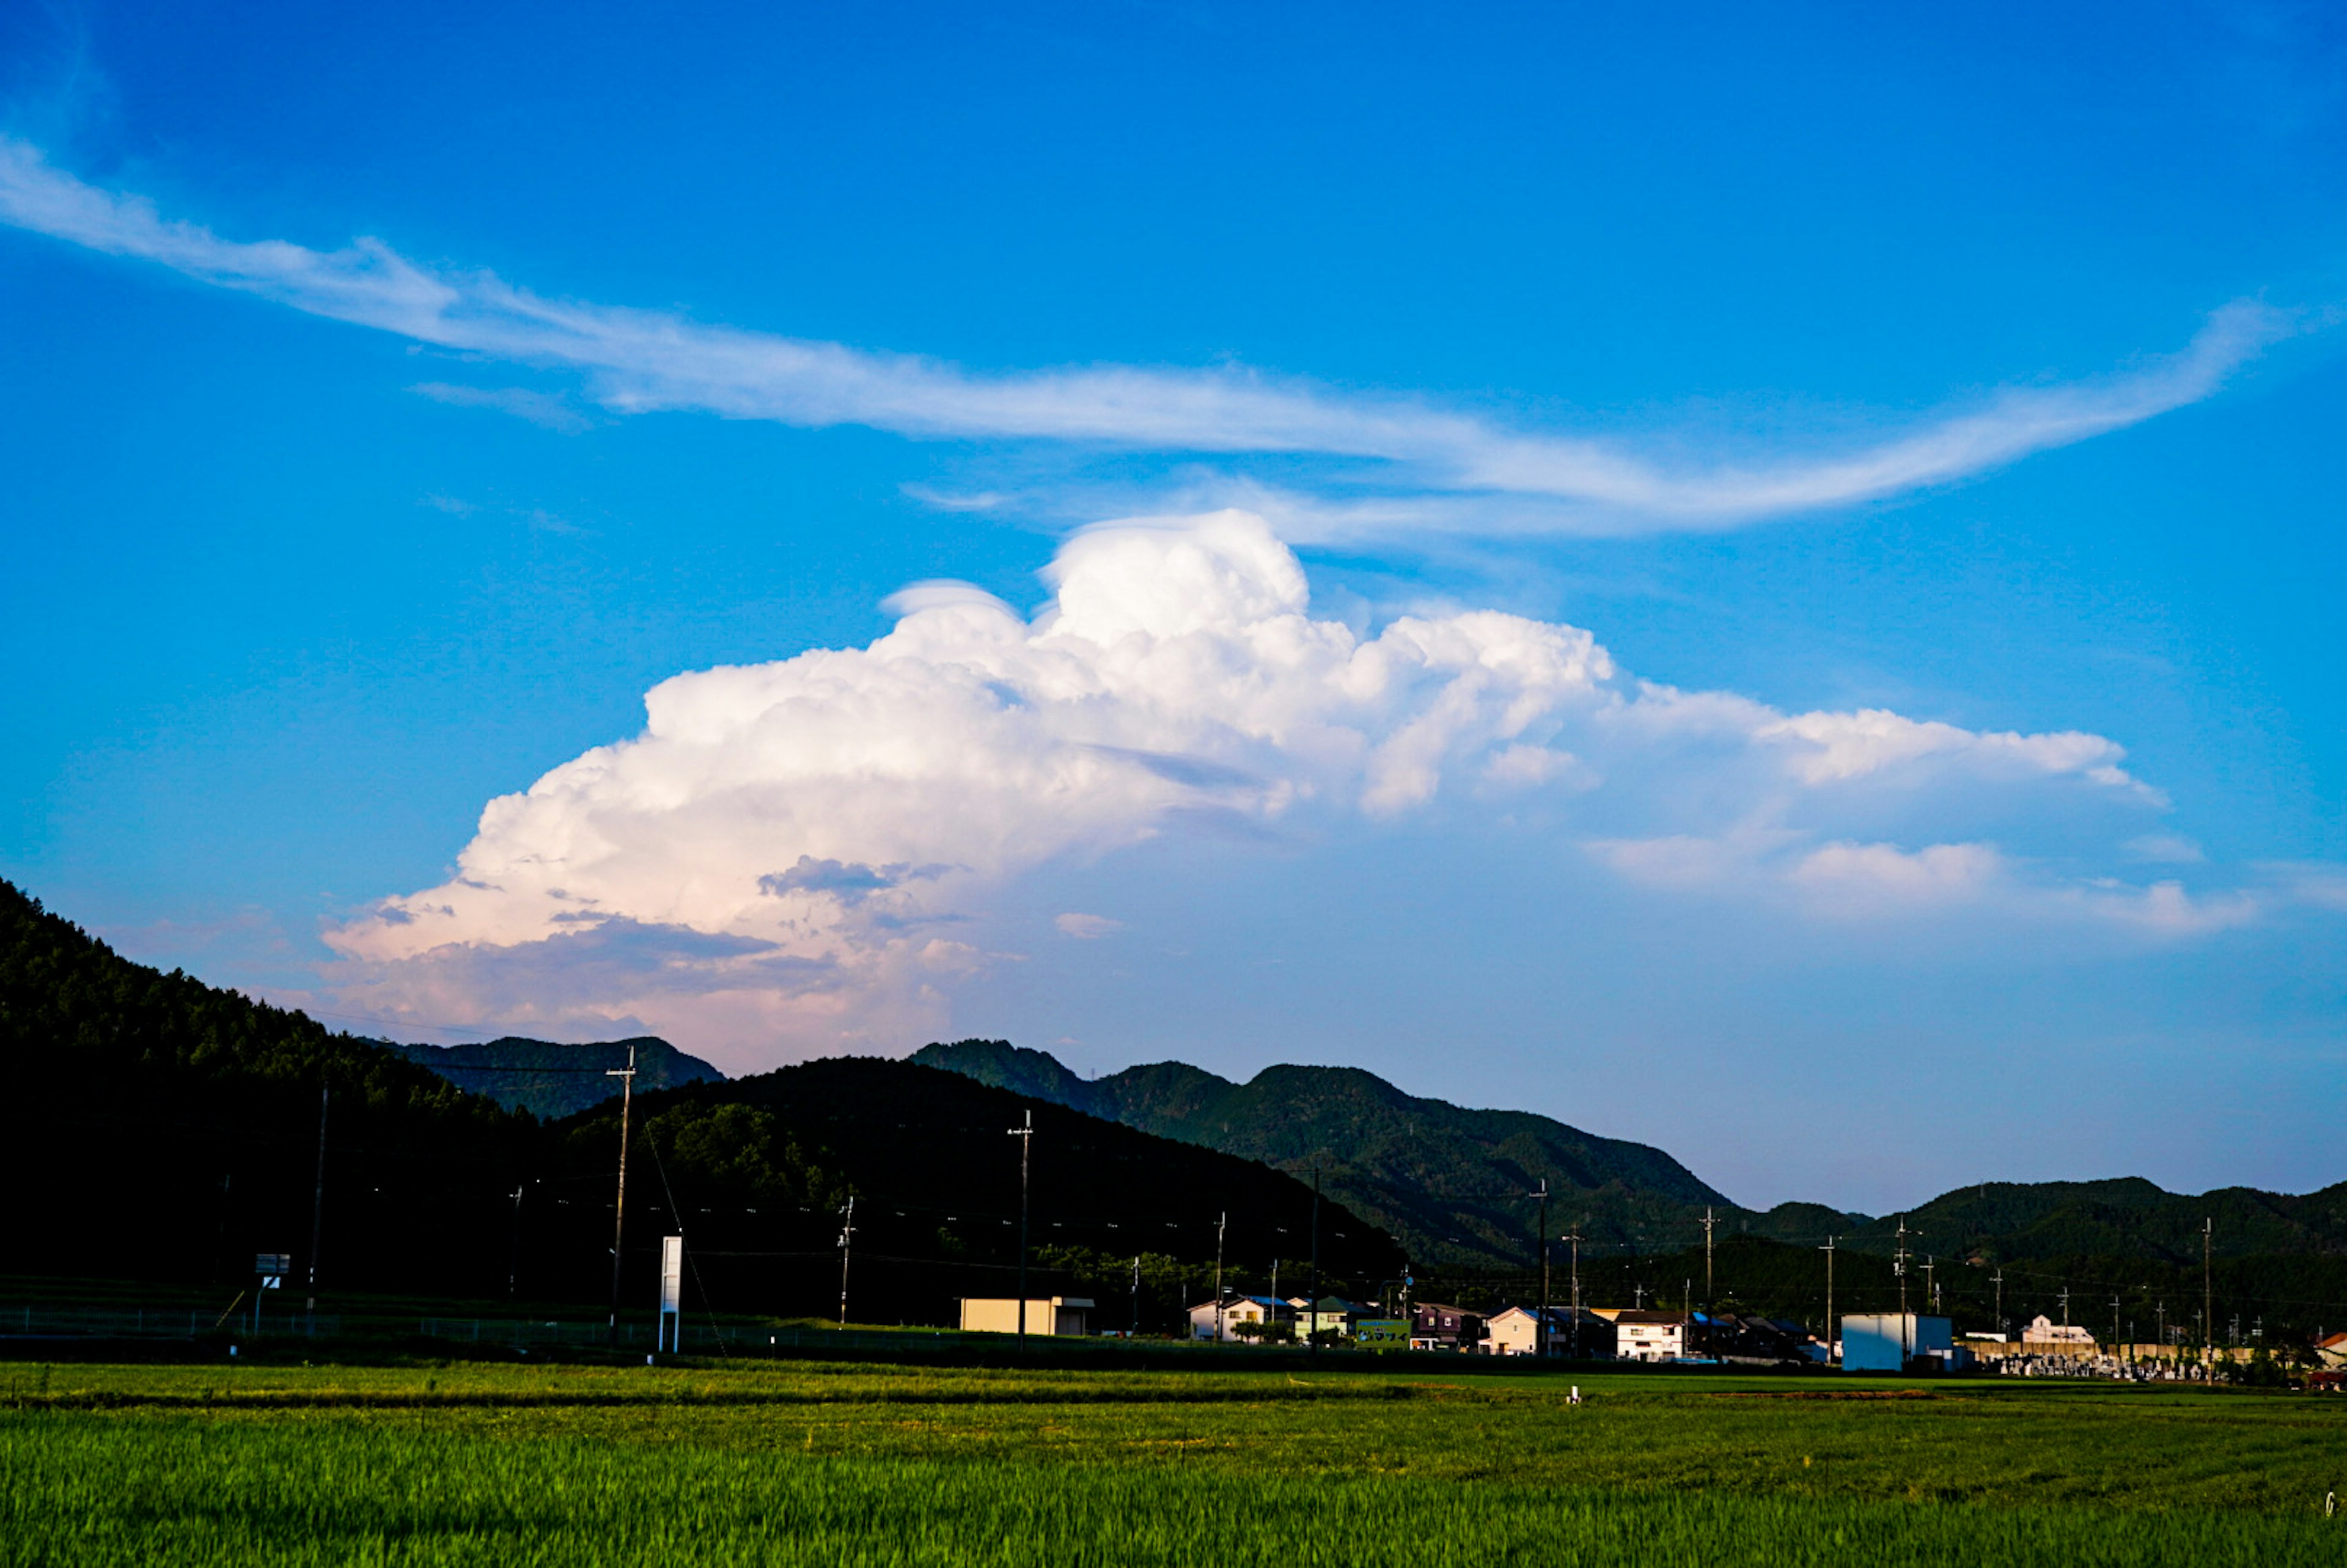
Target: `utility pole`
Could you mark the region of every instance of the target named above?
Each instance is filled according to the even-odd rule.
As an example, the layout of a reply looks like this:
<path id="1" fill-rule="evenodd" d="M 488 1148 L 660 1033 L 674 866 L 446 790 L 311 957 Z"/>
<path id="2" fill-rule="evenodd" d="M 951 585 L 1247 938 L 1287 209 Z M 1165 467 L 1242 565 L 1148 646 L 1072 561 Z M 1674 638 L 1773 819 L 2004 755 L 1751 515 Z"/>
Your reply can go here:
<path id="1" fill-rule="evenodd" d="M 628 1067 L 622 1070 L 606 1070 L 605 1075 L 622 1078 L 622 1118 L 612 1252 L 612 1277 L 610 1307 L 607 1340 L 613 1348 L 618 1345 L 618 1316 L 620 1308 L 624 1235 L 624 1210 L 626 1174 L 630 1132 L 632 1079 L 636 1074 L 636 1046 L 630 1045 Z"/>
<path id="2" fill-rule="evenodd" d="M 852 1253 L 852 1238 L 856 1229 L 853 1224 L 855 1196 L 851 1194 L 846 1198 L 839 1243 L 842 1262 L 839 1323 L 842 1329 L 846 1328 L 848 1317 L 849 1274 Z"/>
<path id="3" fill-rule="evenodd" d="M 1928 1254 L 1922 1268 L 1926 1277 L 1926 1299 L 1935 1313 L 1938 1309 L 1939 1300 L 1936 1284 L 1935 1259 Z"/>
<path id="4" fill-rule="evenodd" d="M 526 1189 L 526 1185 L 518 1182 L 513 1196 L 514 1210 L 509 1245 L 508 1301 L 518 1298 L 518 1241 L 521 1209 Z"/>
<path id="5" fill-rule="evenodd" d="M 315 1313 L 319 1253 L 322 1240 L 323 1188 L 328 1117 L 330 1103 L 330 1084 L 321 1081 L 321 1112 L 313 1201 L 313 1221 L 312 1243 L 307 1262 L 307 1294 L 306 1311 L 313 1319 Z"/>
<path id="6" fill-rule="evenodd" d="M 1020 1139 L 1020 1206 L 1017 1322 L 1017 1349 L 1023 1356 L 1026 1342 L 1029 1245 L 1029 1204 L 1031 1140 L 1033 1135 L 1032 1108 L 1026 1111 L 1022 1127 L 1007 1130 L 1009 1134 Z"/>
<path id="7" fill-rule="evenodd" d="M 1225 1241 L 1227 1215 L 1226 1210 L 1218 1213 L 1216 1234 L 1214 1341 L 1218 1344 L 1223 1343 L 1225 1326 L 1224 1273 Z"/>
<path id="8" fill-rule="evenodd" d="M 1576 1225 L 1575 1230 L 1564 1238 L 1571 1244 L 1571 1280 L 1573 1321 L 1572 1358 L 1577 1361 L 1579 1358 L 1582 1305 L 1578 1266 L 1578 1247 L 1583 1238 Z"/>
<path id="9" fill-rule="evenodd" d="M 1827 1262 L 1826 1304 L 1826 1341 L 1828 1352 L 1827 1363 L 1829 1368 L 1834 1365 L 1836 1347 L 1838 1337 L 1833 1312 L 1833 1272 L 1837 1238 L 1829 1234 L 1828 1243 L 1819 1249 L 1826 1253 Z"/>
<path id="10" fill-rule="evenodd" d="M 1131 1325 L 1129 1337 L 1137 1336 L 1139 1311 L 1138 1296 L 1141 1285 L 1142 1257 L 1137 1254 L 1133 1260 L 1131 1280 Z"/>
<path id="11" fill-rule="evenodd" d="M 2115 1354 L 2117 1346 L 2121 1343 L 2120 1331 L 2120 1296 L 2114 1291 L 2110 1303 L 2113 1312 L 2113 1327 L 2112 1343 Z"/>
<path id="12" fill-rule="evenodd" d="M 1319 1226 L 1321 1191 L 1321 1168 L 1317 1163 L 1313 1167 L 1313 1199 L 1310 1221 L 1311 1262 L 1307 1339 L 1307 1352 L 1317 1353 L 1317 1304 L 1320 1297 L 1319 1245 Z"/>
<path id="13" fill-rule="evenodd" d="M 1713 1208 L 1708 1204 L 1702 1224 L 1705 1233 L 1705 1258 L 1706 1262 L 1706 1306 L 1705 1339 L 1706 1352 L 1714 1348 L 1714 1326 L 1711 1320 L 1715 1314 L 1716 1298 L 1714 1286 L 1713 1247 L 1715 1221 Z"/>
<path id="14" fill-rule="evenodd" d="M 1541 1280 L 1540 1307 L 1535 1329 L 1535 1354 L 1537 1359 L 1544 1361 L 1549 1353 L 1551 1280 L 1548 1233 L 1548 1181 L 1542 1177 L 1537 1195 L 1539 1204 L 1538 1233 L 1540 1239 L 1539 1258 Z"/>
<path id="15" fill-rule="evenodd" d="M 2204 1345 L 2213 1345 L 2213 1294 L 2210 1259 L 2213 1237 L 2213 1218 L 2206 1218 L 2204 1222 L 2204 1311 L 2202 1319 Z"/>
<path id="16" fill-rule="evenodd" d="M 2063 1314 L 2063 1327 L 2066 1329 L 2069 1326 L 2070 1316 L 2069 1311 L 2070 1290 L 2065 1285 L 2058 1295 Z"/>
<path id="17" fill-rule="evenodd" d="M 1906 1250 L 1904 1243 L 1909 1233 L 1901 1214 L 1899 1218 L 1894 1270 L 1899 1285 L 1901 1349 L 1901 1371 L 1906 1370 L 1906 1361 L 1911 1358 L 1908 1317 Z"/>
<path id="18" fill-rule="evenodd" d="M 2001 1341 L 2006 1337 L 2006 1324 L 2002 1308 L 2002 1291 L 2003 1287 L 2002 1268 L 2000 1264 L 1993 1280 L 1995 1287 L 1995 1327 Z"/>

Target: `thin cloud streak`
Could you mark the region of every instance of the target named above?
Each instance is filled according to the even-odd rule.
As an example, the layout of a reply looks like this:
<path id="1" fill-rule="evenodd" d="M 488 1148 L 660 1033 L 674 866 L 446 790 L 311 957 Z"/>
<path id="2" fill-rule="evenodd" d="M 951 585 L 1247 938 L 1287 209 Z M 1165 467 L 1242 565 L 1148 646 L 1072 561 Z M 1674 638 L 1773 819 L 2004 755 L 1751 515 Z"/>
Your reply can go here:
<path id="1" fill-rule="evenodd" d="M 1460 533 L 1635 532 L 1716 527 L 1874 499 L 1955 480 L 2156 416 L 2212 395 L 2230 374 L 2277 341 L 2321 323 L 2313 317 L 2244 300 L 2218 310 L 2184 350 L 2108 377 L 2056 386 L 2009 389 L 1891 439 L 1843 455 L 1756 466 L 1665 466 L 1591 439 L 1516 430 L 1416 397 L 1356 395 L 1243 368 L 1192 369 L 1104 365 L 983 376 L 933 359 L 693 323 L 672 314 L 546 299 L 485 272 L 432 271 L 372 238 L 327 252 L 281 241 L 241 242 L 161 215 L 146 198 L 101 190 L 52 166 L 36 146 L 0 137 L 0 220 L 108 254 L 150 261 L 201 282 L 444 348 L 585 374 L 593 396 L 612 412 L 692 411 L 814 427 L 854 423 L 918 438 L 1047 440 L 1164 453 L 1304 454 L 1394 466 L 1374 478 L 1412 493 L 1299 511 L 1323 537 L 1426 530 Z"/>

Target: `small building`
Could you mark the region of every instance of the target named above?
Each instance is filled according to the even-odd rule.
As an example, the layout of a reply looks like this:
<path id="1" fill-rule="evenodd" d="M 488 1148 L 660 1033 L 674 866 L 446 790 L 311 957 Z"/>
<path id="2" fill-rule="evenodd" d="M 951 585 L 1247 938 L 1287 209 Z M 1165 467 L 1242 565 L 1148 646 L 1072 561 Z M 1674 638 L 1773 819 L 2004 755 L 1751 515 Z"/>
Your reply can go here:
<path id="1" fill-rule="evenodd" d="M 2090 1331 L 2081 1326 L 2057 1325 L 2041 1313 L 2023 1329 L 2022 1343 L 2025 1353 L 2090 1354 L 2096 1348 L 2096 1342 Z"/>
<path id="2" fill-rule="evenodd" d="M 1844 1317 L 1841 1320 L 1840 1365 L 1847 1371 L 1906 1371 L 1914 1360 L 1928 1358 L 1942 1367 L 1954 1358 L 1952 1325 L 1948 1317 L 1893 1314 Z"/>
<path id="3" fill-rule="evenodd" d="M 1637 1309 L 1620 1309 L 1611 1312 L 1616 1334 L 1615 1357 L 1620 1359 L 1650 1362 L 1681 1359 L 1688 1356 L 1688 1316 L 1683 1313 Z"/>
<path id="4" fill-rule="evenodd" d="M 2317 1361 L 2325 1368 L 2347 1368 L 2347 1331 L 2321 1336 L 2312 1342 L 2312 1349 Z"/>
<path id="5" fill-rule="evenodd" d="M 1576 1322 L 1573 1308 L 1553 1307 L 1547 1310 L 1548 1352 L 1551 1357 L 1586 1359 L 1612 1359 L 1615 1354 L 1617 1326 L 1601 1315 L 1583 1310 Z M 1537 1355 L 1541 1317 L 1539 1309 L 1512 1307 L 1494 1315 L 1489 1321 L 1483 1348 L 1490 1354 L 1504 1356 Z"/>
<path id="6" fill-rule="evenodd" d="M 1251 1334 L 1240 1332 L 1243 1325 L 1284 1325 L 1293 1323 L 1296 1311 L 1287 1301 L 1269 1296 L 1238 1296 L 1224 1297 L 1217 1313 L 1217 1303 L 1211 1298 L 1188 1309 L 1191 1338 L 1215 1340 L 1219 1324 L 1219 1337 L 1227 1343 L 1263 1337 L 1261 1328 Z"/>
<path id="7" fill-rule="evenodd" d="M 1300 1296 L 1291 1300 L 1299 1336 L 1307 1339 L 1319 1334 L 1349 1335 L 1355 1319 L 1372 1315 L 1369 1307 L 1334 1296 L 1322 1297 L 1317 1304 Z"/>
<path id="8" fill-rule="evenodd" d="M 1025 1332 L 1030 1336 L 1082 1337 L 1089 1333 L 1089 1314 L 1095 1305 L 1092 1298 L 1052 1296 L 1027 1298 Z M 1019 1331 L 1019 1298 L 961 1298 L 959 1326 L 963 1331 L 1013 1334 Z"/>
<path id="9" fill-rule="evenodd" d="M 1482 1316 L 1455 1306 L 1430 1302 L 1413 1302 L 1409 1307 L 1409 1343 L 1412 1349 L 1472 1350 L 1484 1337 L 1486 1319 Z"/>

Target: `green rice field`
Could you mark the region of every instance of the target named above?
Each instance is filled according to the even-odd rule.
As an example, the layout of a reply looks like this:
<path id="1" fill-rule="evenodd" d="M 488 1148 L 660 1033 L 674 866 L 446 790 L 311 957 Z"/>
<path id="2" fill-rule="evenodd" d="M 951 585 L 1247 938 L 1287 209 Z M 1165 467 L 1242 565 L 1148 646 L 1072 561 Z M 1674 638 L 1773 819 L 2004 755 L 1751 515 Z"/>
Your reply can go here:
<path id="1" fill-rule="evenodd" d="M 1457 1374 L 1417 1363 L 1378 1370 L 1009 1371 L 838 1365 L 249 1367 L 0 1366 L 0 1563 L 1459 1563 L 2347 1564 L 2347 1513 L 2326 1517 L 2325 1496 L 2347 1489 L 2347 1399 L 2227 1390 L 1991 1381 L 1909 1385 L 1849 1380 L 1589 1375 L 1572 1407 L 1569 1378 Z"/>

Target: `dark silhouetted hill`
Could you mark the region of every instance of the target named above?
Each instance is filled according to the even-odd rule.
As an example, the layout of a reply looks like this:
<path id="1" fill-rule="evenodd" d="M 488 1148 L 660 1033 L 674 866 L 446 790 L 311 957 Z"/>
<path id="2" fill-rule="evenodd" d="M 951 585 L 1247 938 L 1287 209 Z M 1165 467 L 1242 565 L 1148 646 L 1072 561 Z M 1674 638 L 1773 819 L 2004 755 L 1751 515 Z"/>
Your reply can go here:
<path id="1" fill-rule="evenodd" d="M 488 1042 L 445 1047 L 384 1042 L 387 1048 L 446 1078 L 461 1088 L 487 1097 L 509 1109 L 526 1111 L 549 1121 L 580 1112 L 619 1094 L 620 1082 L 603 1072 L 628 1066 L 630 1047 L 636 1050 L 636 1092 L 724 1079 L 711 1063 L 682 1051 L 663 1040 L 649 1036 L 600 1042 L 565 1044 L 508 1035 Z"/>
<path id="2" fill-rule="evenodd" d="M 1177 1061 L 1138 1066 L 1093 1081 L 1081 1080 L 1048 1054 L 996 1040 L 925 1046 L 912 1060 L 1169 1137 L 1222 1150 L 1298 1173 L 1320 1165 L 1325 1189 L 1398 1237 L 1419 1265 L 1523 1266 L 1533 1255 L 1535 1206 L 1529 1196 L 1544 1178 L 1551 1188 L 1550 1217 L 1558 1230 L 1576 1225 L 1604 1243 L 1631 1243 L 1645 1235 L 1676 1246 L 1691 1218 L 1708 1204 L 1726 1214 L 1745 1214 L 1665 1153 L 1643 1144 L 1600 1137 L 1529 1112 L 1471 1110 L 1408 1094 L 1362 1069 L 1271 1066 L 1243 1085 Z"/>

